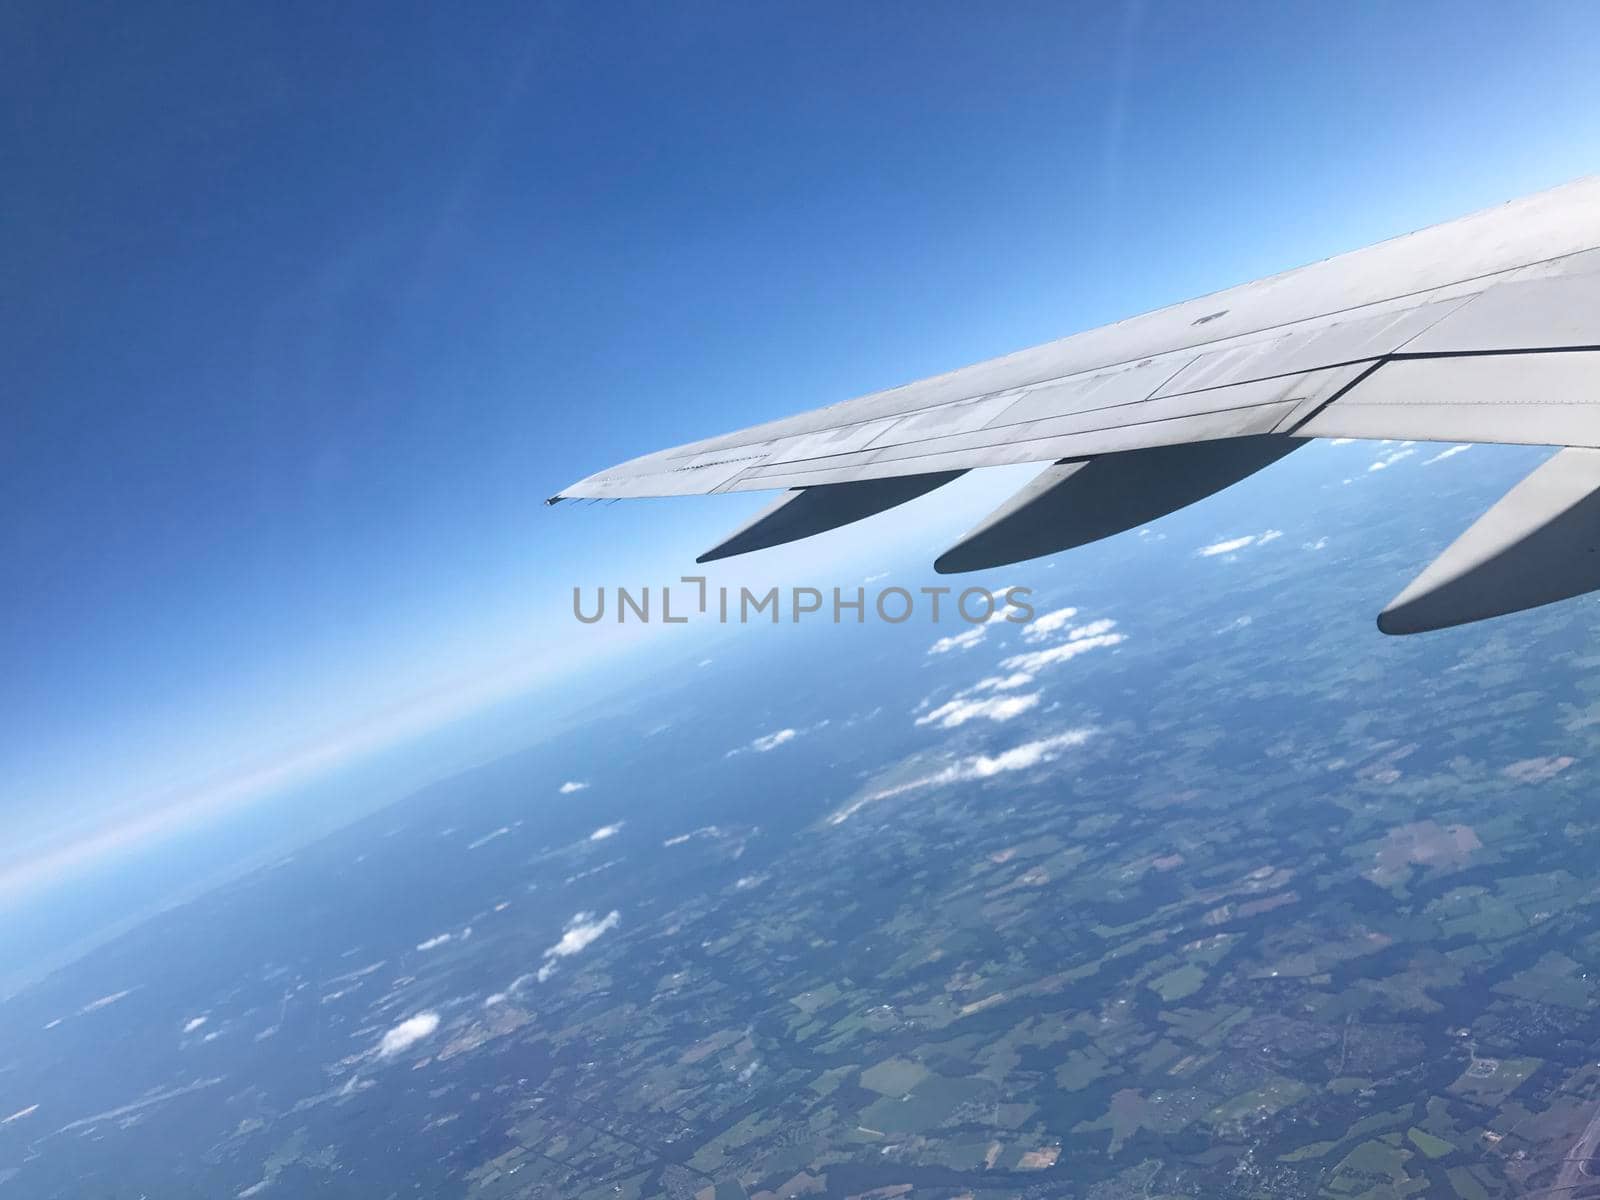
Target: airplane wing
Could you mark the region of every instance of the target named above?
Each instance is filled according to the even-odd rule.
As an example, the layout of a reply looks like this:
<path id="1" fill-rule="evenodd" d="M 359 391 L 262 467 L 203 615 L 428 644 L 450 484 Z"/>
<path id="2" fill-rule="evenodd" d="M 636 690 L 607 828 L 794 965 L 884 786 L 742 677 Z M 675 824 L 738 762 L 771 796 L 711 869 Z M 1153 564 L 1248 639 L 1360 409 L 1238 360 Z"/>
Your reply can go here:
<path id="1" fill-rule="evenodd" d="M 587 477 L 551 498 L 623 498 L 783 489 L 778 501 L 698 559 L 704 562 L 817 534 L 915 498 L 973 468 L 1029 462 L 1047 463 L 1041 474 L 939 557 L 942 573 L 981 569 L 1057 552 L 1137 526 L 1234 483 L 1315 437 L 1539 444 L 1563 448 L 1490 510 L 1385 609 L 1378 622 L 1386 633 L 1418 632 L 1510 612 L 1600 588 L 1600 177 L 1592 177 L 1412 234 L 925 380 L 637 458 Z"/>

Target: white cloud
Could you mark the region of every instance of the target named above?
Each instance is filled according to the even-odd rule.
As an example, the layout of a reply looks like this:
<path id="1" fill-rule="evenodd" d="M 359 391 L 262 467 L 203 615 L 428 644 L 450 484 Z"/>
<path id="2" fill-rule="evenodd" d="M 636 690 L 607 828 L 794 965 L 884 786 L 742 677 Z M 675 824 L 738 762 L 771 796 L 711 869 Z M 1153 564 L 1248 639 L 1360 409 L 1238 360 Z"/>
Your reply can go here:
<path id="1" fill-rule="evenodd" d="M 829 818 L 829 825 L 840 825 L 867 804 L 922 789 L 991 778 L 1004 773 L 1023 770 L 1052 761 L 1067 749 L 1083 745 L 1096 732 L 1090 728 L 1078 728 L 1016 746 L 993 756 L 980 754 L 962 758 L 935 771 L 873 792 L 859 798 Z"/>
<path id="2" fill-rule="evenodd" d="M 428 951 L 439 947 L 451 941 L 453 934 L 445 932 L 418 943 L 416 947 L 417 951 Z"/>
<path id="3" fill-rule="evenodd" d="M 967 650 L 981 643 L 986 636 L 989 626 L 1008 619 L 1008 607 L 1002 606 L 994 609 L 985 621 L 957 634 L 940 638 L 928 648 L 927 653 L 931 655 L 947 653 L 956 649 Z"/>
<path id="4" fill-rule="evenodd" d="M 483 1006 L 486 1008 L 494 1007 L 507 1002 L 509 998 L 508 994 L 504 992 L 499 992 L 490 995 L 484 999 Z"/>
<path id="5" fill-rule="evenodd" d="M 930 646 L 927 653 L 931 655 L 942 654 L 958 649 L 969 649 L 981 642 L 986 635 L 986 625 L 978 625 L 959 634 L 942 637 Z"/>
<path id="6" fill-rule="evenodd" d="M 437 1012 L 425 1011 L 402 1021 L 383 1034 L 376 1051 L 380 1058 L 393 1058 L 432 1035 L 441 1023 Z"/>
<path id="7" fill-rule="evenodd" d="M 40 1106 L 36 1103 L 13 1113 L 0 1120 L 0 1126 L 8 1125 L 34 1114 Z"/>
<path id="8" fill-rule="evenodd" d="M 1021 695 L 993 696 L 982 699 L 970 699 L 956 698 L 916 718 L 916 725 L 938 724 L 941 728 L 955 728 L 971 720 L 983 718 L 995 722 L 1007 721 L 1036 706 L 1040 698 L 1038 693 Z"/>
<path id="9" fill-rule="evenodd" d="M 1073 628 L 1067 634 L 1068 641 L 1072 641 L 1104 635 L 1114 629 L 1118 623 L 1113 619 L 1107 618 L 1102 618 Z"/>
<path id="10" fill-rule="evenodd" d="M 966 690 L 963 694 L 985 691 L 1000 691 L 1014 689 L 1031 683 L 1034 677 L 1026 672 L 1015 672 L 1005 676 L 992 676 L 981 679 Z"/>
<path id="11" fill-rule="evenodd" d="M 620 912 L 613 910 L 603 918 L 596 920 L 594 912 L 578 912 L 568 923 L 561 939 L 543 952 L 546 961 L 536 974 L 537 980 L 542 983 L 547 981 L 555 971 L 556 960 L 578 954 L 620 922 Z"/>
<path id="12" fill-rule="evenodd" d="M 1356 439 L 1348 438 L 1333 438 L 1329 443 L 1330 445 L 1339 446 L 1351 444 Z"/>
<path id="13" fill-rule="evenodd" d="M 474 840 L 465 848 L 469 851 L 475 850 L 501 837 L 508 835 L 511 831 L 510 826 L 502 826 L 493 831 Z"/>
<path id="14" fill-rule="evenodd" d="M 1023 639 L 1031 642 L 1041 640 L 1065 627 L 1077 614 L 1078 608 L 1069 606 L 1054 611 L 1037 618 L 1022 628 Z"/>
<path id="15" fill-rule="evenodd" d="M 1262 546 L 1277 540 L 1283 536 L 1283 530 L 1270 528 L 1259 534 L 1251 534 L 1223 540 L 1201 547 L 1195 553 L 1201 557 L 1212 557 L 1230 555 L 1251 546 Z"/>
<path id="16" fill-rule="evenodd" d="M 1385 469 L 1397 462 L 1416 454 L 1415 449 L 1403 448 L 1396 451 L 1388 453 L 1367 467 L 1368 473 Z M 1409 446 L 1410 442 L 1403 445 Z"/>
<path id="17" fill-rule="evenodd" d="M 130 988 L 106 995 L 86 1004 L 79 1010 L 80 1014 L 85 1014 L 100 1010 L 118 1002 L 130 994 L 134 989 Z"/>
<path id="18" fill-rule="evenodd" d="M 748 745 L 741 746 L 727 752 L 725 757 L 732 757 L 749 752 L 767 753 L 794 740 L 804 732 L 793 728 L 783 728 L 772 733 L 756 737 Z"/>
<path id="19" fill-rule="evenodd" d="M 1070 629 L 1065 641 L 1041 650 L 1024 653 L 1003 659 L 999 665 L 1003 668 L 1023 673 L 1035 673 L 1044 668 L 1064 662 L 1097 648 L 1117 646 L 1126 640 L 1126 635 L 1114 632 L 1116 621 L 1107 617 Z"/>
<path id="20" fill-rule="evenodd" d="M 1472 448 L 1471 444 L 1463 444 L 1450 447 L 1423 461 L 1420 465 L 1425 466 L 1434 464 L 1465 452 Z"/>
<path id="21" fill-rule="evenodd" d="M 205 1016 L 200 1016 L 191 1019 L 186 1022 L 183 1027 L 183 1033 L 187 1035 L 196 1032 L 206 1024 L 209 1019 Z"/>
<path id="22" fill-rule="evenodd" d="M 607 840 L 617 835 L 623 827 L 626 822 L 619 821 L 598 828 L 589 835 L 587 841 L 596 842 Z"/>
<path id="23" fill-rule="evenodd" d="M 663 843 L 663 847 L 668 848 L 681 845 L 699 837 L 721 837 L 721 829 L 715 825 L 707 825 L 694 830 L 667 838 Z"/>
<path id="24" fill-rule="evenodd" d="M 1201 548 L 1197 552 L 1199 556 L 1208 557 L 1232 553 L 1249 546 L 1256 541 L 1256 535 L 1246 535 L 1239 537 L 1217 542 Z"/>
<path id="25" fill-rule="evenodd" d="M 1325 548 L 1328 544 L 1328 538 L 1325 536 L 1321 536 L 1314 542 L 1309 542 L 1303 543 L 1302 549 L 1312 551 L 1319 551 Z"/>
<path id="26" fill-rule="evenodd" d="M 576 793 L 586 789 L 590 786 L 588 781 L 567 780 L 560 785 L 558 792 L 562 795 L 568 795 Z"/>
<path id="27" fill-rule="evenodd" d="M 1061 750 L 1082 745 L 1093 735 L 1093 729 L 1081 728 L 1019 745 L 994 756 L 982 755 L 973 756 L 958 764 L 953 777 L 940 782 L 988 778 L 1001 773 L 1025 769 L 1050 761 L 1059 756 Z"/>

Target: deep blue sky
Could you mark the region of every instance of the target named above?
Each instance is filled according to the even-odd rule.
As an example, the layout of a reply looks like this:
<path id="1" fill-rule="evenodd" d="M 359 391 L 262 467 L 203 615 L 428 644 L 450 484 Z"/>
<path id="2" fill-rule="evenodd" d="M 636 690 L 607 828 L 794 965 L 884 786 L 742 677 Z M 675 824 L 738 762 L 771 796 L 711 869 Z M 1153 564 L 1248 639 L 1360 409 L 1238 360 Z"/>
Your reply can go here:
<path id="1" fill-rule="evenodd" d="M 575 478 L 631 455 L 950 368 L 1453 216 L 1597 169 L 1600 15 L 1592 4 L 1471 5 L 1438 4 L 1007 4 L 9 5 L 0 17 L 4 240 L 0 287 L 6 370 L 0 458 L 0 712 L 0 875 L 16 860 L 194 794 L 228 796 L 241 771 L 272 770 L 309 748 L 352 745 L 440 689 L 468 704 L 502 671 L 580 673 L 602 647 L 564 618 L 572 585 L 668 579 L 752 503 L 717 499 L 550 513 L 541 500 Z"/>

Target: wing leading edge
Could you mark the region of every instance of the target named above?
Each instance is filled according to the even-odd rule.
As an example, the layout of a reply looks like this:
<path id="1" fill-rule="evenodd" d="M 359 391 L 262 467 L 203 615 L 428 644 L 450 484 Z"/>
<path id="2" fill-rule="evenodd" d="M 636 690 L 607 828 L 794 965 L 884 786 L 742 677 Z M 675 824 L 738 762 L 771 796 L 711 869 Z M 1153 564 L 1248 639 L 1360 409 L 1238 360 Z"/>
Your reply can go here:
<path id="1" fill-rule="evenodd" d="M 1049 553 L 1133 527 L 1225 487 L 1315 436 L 1541 444 L 1600 451 L 1600 176 L 1301 268 L 936 377 L 632 460 L 590 476 L 551 498 L 624 498 L 789 488 L 790 500 L 710 553 L 718 557 L 774 545 L 865 517 L 979 466 L 1045 462 L 1045 473 L 939 558 L 940 571 L 977 569 Z M 1495 525 L 1538 538 L 1539 554 L 1515 555 L 1505 543 L 1438 593 L 1414 593 L 1438 573 L 1431 567 L 1386 610 L 1381 629 L 1410 632 L 1496 615 L 1577 593 L 1569 576 L 1547 589 L 1493 583 L 1497 563 L 1516 562 L 1521 576 L 1550 577 L 1563 546 L 1577 554 L 1600 544 L 1600 503 L 1585 499 L 1600 488 L 1599 454 L 1569 457 L 1558 486 L 1515 490 L 1517 521 Z"/>

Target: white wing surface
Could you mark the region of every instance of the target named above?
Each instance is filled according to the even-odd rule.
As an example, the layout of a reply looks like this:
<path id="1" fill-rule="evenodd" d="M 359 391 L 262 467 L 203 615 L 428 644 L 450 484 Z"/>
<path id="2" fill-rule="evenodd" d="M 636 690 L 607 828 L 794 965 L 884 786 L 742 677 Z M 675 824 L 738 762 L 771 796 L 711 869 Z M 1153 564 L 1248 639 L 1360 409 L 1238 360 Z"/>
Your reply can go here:
<path id="1" fill-rule="evenodd" d="M 899 504 L 973 468 L 1026 462 L 1048 464 L 1046 472 L 938 559 L 940 571 L 971 570 L 1051 553 L 1133 527 L 1235 482 L 1314 436 L 1517 443 L 1600 449 L 1600 177 L 1594 177 L 1336 257 L 932 378 L 645 456 L 593 474 L 551 498 L 621 498 L 782 489 L 792 493 L 701 558 L 723 557 L 813 534 Z M 1561 487 L 1516 488 L 1439 560 L 1473 564 L 1466 575 L 1427 571 L 1403 593 L 1405 617 L 1379 619 L 1387 631 L 1412 632 L 1496 615 L 1600 587 L 1600 565 L 1576 572 L 1567 561 L 1575 555 L 1600 559 L 1600 518 L 1580 519 L 1600 505 L 1583 503 L 1600 485 L 1600 453 L 1562 454 Z M 1543 560 L 1564 562 L 1562 571 L 1530 571 L 1515 547 L 1537 533 Z"/>

